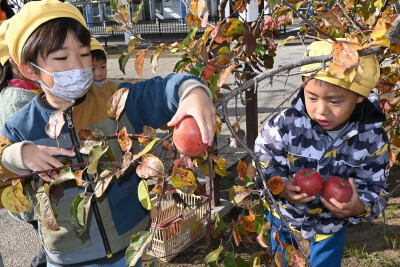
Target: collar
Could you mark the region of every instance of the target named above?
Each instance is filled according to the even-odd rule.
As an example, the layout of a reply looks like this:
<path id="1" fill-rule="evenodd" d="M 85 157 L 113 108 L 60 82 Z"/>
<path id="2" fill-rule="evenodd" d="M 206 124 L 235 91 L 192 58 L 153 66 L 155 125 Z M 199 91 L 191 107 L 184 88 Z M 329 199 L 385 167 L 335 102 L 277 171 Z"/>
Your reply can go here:
<path id="1" fill-rule="evenodd" d="M 16 79 L 11 79 L 7 81 L 7 85 L 9 86 L 21 88 L 28 90 L 36 90 L 40 88 L 33 82 L 28 80 Z"/>

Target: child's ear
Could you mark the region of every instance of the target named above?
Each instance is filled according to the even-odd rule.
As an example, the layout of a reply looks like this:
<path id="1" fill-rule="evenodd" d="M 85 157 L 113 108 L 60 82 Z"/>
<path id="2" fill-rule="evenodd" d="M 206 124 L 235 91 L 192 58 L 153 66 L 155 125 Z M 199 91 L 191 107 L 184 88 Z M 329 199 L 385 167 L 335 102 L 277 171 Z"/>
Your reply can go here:
<path id="1" fill-rule="evenodd" d="M 36 81 L 40 79 L 39 75 L 38 75 L 33 67 L 30 63 L 25 63 L 21 62 L 18 66 L 18 68 L 21 74 L 26 78 L 33 81 Z"/>
<path id="2" fill-rule="evenodd" d="M 365 97 L 360 95 L 358 95 L 357 102 L 357 104 L 362 102 L 363 101 Z"/>

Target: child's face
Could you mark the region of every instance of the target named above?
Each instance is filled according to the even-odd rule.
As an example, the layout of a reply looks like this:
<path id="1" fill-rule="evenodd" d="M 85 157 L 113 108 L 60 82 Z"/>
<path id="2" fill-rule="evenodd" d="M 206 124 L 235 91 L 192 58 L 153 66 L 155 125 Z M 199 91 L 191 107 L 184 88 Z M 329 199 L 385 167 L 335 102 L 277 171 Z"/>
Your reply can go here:
<path id="1" fill-rule="evenodd" d="M 322 83 L 318 83 L 313 79 L 307 83 L 304 89 L 305 103 L 306 109 L 310 117 L 320 125 L 323 129 L 328 131 L 341 129 L 348 121 L 357 103 L 361 103 L 363 101 L 364 97 L 341 87 Z"/>
<path id="2" fill-rule="evenodd" d="M 51 73 L 56 72 L 72 70 L 77 69 L 88 68 L 92 68 L 92 61 L 89 46 L 85 46 L 80 43 L 73 35 L 68 33 L 67 37 L 64 43 L 62 48 L 56 51 L 51 53 L 46 57 L 39 56 L 37 61 L 37 65 L 43 69 Z M 59 107 L 59 103 L 63 107 L 66 101 L 69 105 L 72 103 L 65 100 L 59 98 L 55 96 L 45 88 L 42 88 L 46 94 L 47 100 L 53 102 L 53 107 Z M 40 72 L 39 78 L 50 88 L 54 88 L 54 80 L 53 76 L 45 72 L 41 71 Z"/>
<path id="3" fill-rule="evenodd" d="M 105 60 L 98 60 L 94 59 L 92 60 L 93 64 L 93 78 L 94 82 L 102 82 L 106 80 L 107 78 L 107 64 Z"/>

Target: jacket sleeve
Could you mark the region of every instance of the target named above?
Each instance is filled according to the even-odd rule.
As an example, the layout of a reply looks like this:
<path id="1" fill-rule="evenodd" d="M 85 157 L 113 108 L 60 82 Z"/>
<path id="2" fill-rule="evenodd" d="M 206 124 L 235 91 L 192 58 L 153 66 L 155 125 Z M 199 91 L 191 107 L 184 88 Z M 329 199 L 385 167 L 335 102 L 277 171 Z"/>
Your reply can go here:
<path id="1" fill-rule="evenodd" d="M 278 113 L 275 117 L 274 117 L 265 125 L 255 141 L 255 153 L 264 168 L 264 175 L 267 180 L 275 176 L 280 176 L 285 179 L 288 175 L 287 153 L 286 144 L 285 138 L 281 132 L 281 128 L 279 125 L 280 117 Z M 256 188 L 260 189 L 261 181 L 259 177 L 257 177 L 256 184 Z"/>
<path id="2" fill-rule="evenodd" d="M 209 89 L 203 84 L 199 78 L 193 75 L 172 73 L 165 78 L 157 77 L 138 83 L 133 84 L 129 83 L 121 83 L 118 88 L 129 87 L 129 93 L 125 108 L 125 111 L 136 132 L 141 132 L 145 125 L 157 128 L 167 123 L 174 115 L 179 105 L 179 100 L 187 95 L 188 91 L 198 87 L 204 88 L 208 95 L 211 95 Z"/>
<path id="3" fill-rule="evenodd" d="M 349 217 L 348 220 L 352 223 L 356 224 L 363 220 L 371 220 L 377 218 L 384 208 L 388 200 L 388 191 L 387 180 L 389 172 L 389 159 L 388 142 L 386 134 L 382 128 L 382 133 L 379 137 L 379 140 L 374 140 L 373 153 L 368 156 L 362 164 L 356 171 L 355 176 L 353 179 L 357 186 L 360 198 L 366 207 L 365 213 L 356 217 Z"/>

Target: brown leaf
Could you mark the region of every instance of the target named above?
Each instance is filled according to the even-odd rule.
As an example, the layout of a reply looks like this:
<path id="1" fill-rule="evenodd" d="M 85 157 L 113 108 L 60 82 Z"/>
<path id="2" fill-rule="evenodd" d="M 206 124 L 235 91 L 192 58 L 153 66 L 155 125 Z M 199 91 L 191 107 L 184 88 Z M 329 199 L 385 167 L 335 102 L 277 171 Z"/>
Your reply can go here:
<path id="1" fill-rule="evenodd" d="M 395 84 L 394 84 L 390 81 L 384 77 L 381 77 L 379 80 L 377 85 L 376 86 L 377 89 L 382 93 L 388 93 L 392 92 L 395 86 Z"/>
<path id="2" fill-rule="evenodd" d="M 245 11 L 246 10 L 247 2 L 246 0 L 237 0 L 235 1 L 234 2 L 234 8 L 233 6 L 234 10 L 238 13 L 241 13 Z"/>
<path id="3" fill-rule="evenodd" d="M 107 114 L 109 118 L 114 119 L 118 121 L 119 117 L 123 110 L 124 110 L 126 101 L 129 93 L 129 89 L 125 87 L 116 91 L 113 95 L 109 100 L 107 104 Z"/>
<path id="4" fill-rule="evenodd" d="M 232 221 L 233 231 L 233 235 L 236 246 L 240 246 L 238 245 L 240 244 L 242 240 L 240 235 L 238 227 L 235 221 L 233 219 Z"/>
<path id="5" fill-rule="evenodd" d="M 317 17 L 326 21 L 328 27 L 332 27 L 339 30 L 344 30 L 343 24 L 341 20 L 342 12 L 340 8 L 336 6 L 327 12 L 320 12 Z"/>
<path id="6" fill-rule="evenodd" d="M 202 22 L 199 18 L 194 16 L 193 14 L 189 13 L 188 12 L 185 16 L 185 20 L 187 25 L 188 25 L 189 28 L 195 27 L 199 27 L 200 26 Z"/>
<path id="7" fill-rule="evenodd" d="M 64 117 L 63 114 L 63 110 L 59 109 L 55 111 L 50 115 L 49 121 L 45 128 L 46 133 L 49 137 L 53 139 L 57 139 L 61 133 L 62 128 L 65 123 Z"/>
<path id="8" fill-rule="evenodd" d="M 254 179 L 256 176 L 256 167 L 255 169 L 254 165 L 250 164 L 247 169 L 246 175 L 249 179 L 254 180 Z"/>
<path id="9" fill-rule="evenodd" d="M 263 236 L 265 231 L 272 228 L 271 227 L 270 225 L 267 221 L 267 223 L 263 225 L 261 230 L 259 234 L 257 235 L 256 239 L 259 244 L 264 248 L 268 249 L 270 247 L 269 245 L 265 243 Z"/>
<path id="10" fill-rule="evenodd" d="M 49 194 L 50 188 L 49 184 L 45 183 L 43 186 L 38 189 L 36 196 L 38 203 L 37 202 L 36 210 L 42 224 L 47 228 L 53 231 L 57 231 L 60 230 L 55 215 L 53 211 Z"/>
<path id="11" fill-rule="evenodd" d="M 238 176 L 241 178 L 239 179 L 245 180 L 244 177 L 246 175 L 247 171 L 247 164 L 243 161 L 239 160 L 239 161 L 237 165 L 237 170 Z"/>
<path id="12" fill-rule="evenodd" d="M 83 179 L 82 177 L 84 170 L 77 170 L 75 171 L 76 185 L 78 186 L 82 186 L 83 184 Z"/>
<path id="13" fill-rule="evenodd" d="M 243 40 L 243 48 L 245 52 L 245 54 L 249 57 L 255 50 L 257 43 L 256 44 L 256 39 L 254 35 L 251 31 L 247 31 L 244 35 Z"/>
<path id="14" fill-rule="evenodd" d="M 177 168 L 173 173 L 170 181 L 174 187 L 189 195 L 193 194 L 196 189 L 197 185 L 195 176 L 194 175 L 190 170 L 186 170 L 181 168 Z"/>
<path id="15" fill-rule="evenodd" d="M 113 176 L 109 176 L 108 178 L 107 175 L 111 172 L 107 170 L 106 170 L 100 175 L 104 178 L 101 179 L 97 181 L 94 191 L 94 193 L 97 198 L 101 197 L 108 187 L 113 178 Z M 103 177 L 107 177 L 107 178 L 105 178 Z"/>
<path id="16" fill-rule="evenodd" d="M 274 176 L 268 180 L 268 184 L 267 185 L 270 190 L 271 190 L 272 194 L 277 195 L 283 191 L 284 187 L 284 183 L 282 177 L 278 176 Z"/>
<path id="17" fill-rule="evenodd" d="M 79 138 L 82 140 L 90 140 L 95 141 L 102 140 L 104 135 L 104 133 L 100 130 L 96 128 L 91 128 L 93 129 L 80 129 L 78 133 Z"/>
<path id="18" fill-rule="evenodd" d="M 283 259 L 283 255 L 282 251 L 277 251 L 275 254 L 275 262 L 278 267 L 285 267 L 285 265 Z"/>
<path id="19" fill-rule="evenodd" d="M 254 233 L 256 232 L 255 227 L 255 222 L 256 216 L 254 212 L 250 209 L 248 209 L 249 213 L 248 217 L 247 215 L 242 216 L 241 223 L 245 224 L 244 225 L 244 229 L 249 232 Z"/>
<path id="20" fill-rule="evenodd" d="M 222 71 L 220 75 L 217 83 L 217 87 L 221 88 L 226 82 L 229 76 L 234 68 L 238 66 L 236 65 L 230 65 Z"/>
<path id="21" fill-rule="evenodd" d="M 143 132 L 140 134 L 146 136 L 150 136 L 155 137 L 157 134 L 155 129 L 149 126 L 145 125 L 143 128 Z M 138 141 L 143 145 L 147 142 L 151 140 L 151 139 L 140 137 L 138 137 Z"/>
<path id="22" fill-rule="evenodd" d="M 391 108 L 390 101 L 387 99 L 382 99 L 380 100 L 379 101 L 379 102 L 382 112 L 387 115 L 389 114 Z"/>
<path id="23" fill-rule="evenodd" d="M 134 62 L 134 66 L 136 71 L 140 77 L 142 77 L 144 61 L 147 51 L 147 49 L 142 49 L 137 52 Z"/>
<path id="24" fill-rule="evenodd" d="M 147 153 L 147 154 L 143 155 L 141 164 L 137 167 L 136 172 L 139 177 L 144 178 L 160 178 L 164 176 L 165 175 L 164 170 L 164 166 L 161 160 L 157 157 L 151 154 Z"/>
<path id="25" fill-rule="evenodd" d="M 125 126 L 118 134 L 118 142 L 120 146 L 122 151 L 125 152 L 130 151 L 132 146 L 132 141 L 130 137 L 129 137 Z"/>

